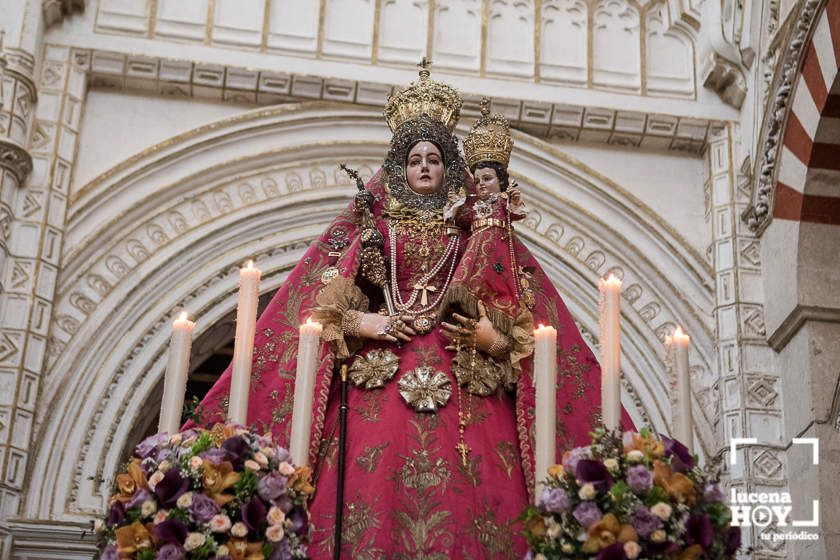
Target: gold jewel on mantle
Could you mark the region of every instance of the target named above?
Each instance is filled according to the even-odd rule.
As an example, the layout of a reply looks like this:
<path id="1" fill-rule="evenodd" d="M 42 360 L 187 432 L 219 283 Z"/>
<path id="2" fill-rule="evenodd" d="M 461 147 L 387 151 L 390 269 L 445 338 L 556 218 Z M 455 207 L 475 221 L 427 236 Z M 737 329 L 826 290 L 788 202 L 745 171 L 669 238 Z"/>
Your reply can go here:
<path id="1" fill-rule="evenodd" d="M 451 382 L 445 373 L 430 366 L 421 366 L 404 373 L 398 382 L 399 391 L 404 400 L 418 412 L 436 412 L 438 408 L 446 404 L 451 396 Z"/>
<path id="2" fill-rule="evenodd" d="M 358 356 L 353 363 L 349 370 L 349 378 L 356 386 L 367 389 L 375 389 L 380 388 L 395 375 L 399 368 L 399 357 L 387 349 L 374 349 L 363 355 Z"/>
<path id="3" fill-rule="evenodd" d="M 470 132 L 464 141 L 464 150 L 467 166 L 471 169 L 476 164 L 483 161 L 491 161 L 507 166 L 509 162 L 513 144 L 508 121 L 502 114 L 496 114 L 490 115 L 489 99 L 485 97 L 481 103 L 481 116 L 473 126 Z"/>
<path id="4" fill-rule="evenodd" d="M 446 84 L 431 80 L 429 68 L 430 62 L 424 57 L 420 64 L 419 79 L 397 93 L 390 95 L 383 113 L 392 132 L 396 131 L 401 124 L 422 114 L 426 114 L 444 123 L 450 131 L 454 129 L 459 119 L 462 100 L 458 91 Z"/>

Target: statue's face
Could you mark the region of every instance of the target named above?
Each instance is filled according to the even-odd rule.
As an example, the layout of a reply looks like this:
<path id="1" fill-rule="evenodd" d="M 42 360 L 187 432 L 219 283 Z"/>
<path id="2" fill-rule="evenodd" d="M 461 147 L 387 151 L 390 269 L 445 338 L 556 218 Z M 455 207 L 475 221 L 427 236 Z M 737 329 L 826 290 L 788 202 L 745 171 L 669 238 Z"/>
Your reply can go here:
<path id="1" fill-rule="evenodd" d="M 406 179 L 411 189 L 418 194 L 432 194 L 438 191 L 443 184 L 444 170 L 443 160 L 439 149 L 432 142 L 422 141 L 411 148 L 406 163 Z"/>
<path id="2" fill-rule="evenodd" d="M 474 178 L 477 194 L 482 197 L 488 196 L 493 193 L 499 193 L 501 189 L 499 180 L 495 169 L 488 167 L 476 169 L 474 173 Z"/>

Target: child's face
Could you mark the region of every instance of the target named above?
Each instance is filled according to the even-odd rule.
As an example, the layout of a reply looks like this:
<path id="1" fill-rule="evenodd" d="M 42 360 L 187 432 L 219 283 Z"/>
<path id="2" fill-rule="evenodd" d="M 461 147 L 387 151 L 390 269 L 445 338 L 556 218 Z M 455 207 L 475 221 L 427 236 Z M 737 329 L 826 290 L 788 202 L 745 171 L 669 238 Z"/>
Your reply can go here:
<path id="1" fill-rule="evenodd" d="M 474 175 L 475 186 L 477 194 L 482 198 L 491 194 L 500 192 L 500 184 L 495 170 L 491 168 L 481 168 L 475 170 Z"/>

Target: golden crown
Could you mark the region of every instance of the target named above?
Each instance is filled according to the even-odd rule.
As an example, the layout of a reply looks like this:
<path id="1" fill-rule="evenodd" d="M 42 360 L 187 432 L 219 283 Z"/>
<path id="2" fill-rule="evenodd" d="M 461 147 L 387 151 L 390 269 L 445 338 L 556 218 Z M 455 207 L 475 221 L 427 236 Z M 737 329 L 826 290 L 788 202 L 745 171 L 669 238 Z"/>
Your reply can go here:
<path id="1" fill-rule="evenodd" d="M 424 113 L 444 123 L 450 131 L 454 129 L 459 118 L 462 100 L 457 90 L 443 83 L 431 80 L 428 68 L 429 62 L 424 58 L 420 65 L 419 80 L 410 84 L 407 88 L 389 96 L 383 113 L 392 132 L 394 132 L 405 122 Z"/>
<path id="2" fill-rule="evenodd" d="M 490 101 L 486 97 L 481 100 L 481 116 L 473 126 L 470 132 L 464 141 L 464 150 L 468 168 L 472 169 L 473 165 L 483 161 L 491 161 L 507 166 L 513 146 L 513 142 L 508 121 L 503 115 L 497 113 L 490 116 Z"/>

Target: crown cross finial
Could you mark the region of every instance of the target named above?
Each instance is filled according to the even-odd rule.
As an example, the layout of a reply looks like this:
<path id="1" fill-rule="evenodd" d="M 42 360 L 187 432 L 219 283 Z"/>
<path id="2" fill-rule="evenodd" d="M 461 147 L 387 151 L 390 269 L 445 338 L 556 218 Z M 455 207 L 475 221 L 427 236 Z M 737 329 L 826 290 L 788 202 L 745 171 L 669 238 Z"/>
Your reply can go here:
<path id="1" fill-rule="evenodd" d="M 490 113 L 490 100 L 487 96 L 483 96 L 480 102 L 480 111 L 482 116 L 488 116 Z"/>
<path id="2" fill-rule="evenodd" d="M 419 73 L 421 78 L 426 78 L 430 76 L 430 68 L 432 61 L 425 56 L 423 57 L 418 65 L 421 69 Z"/>

